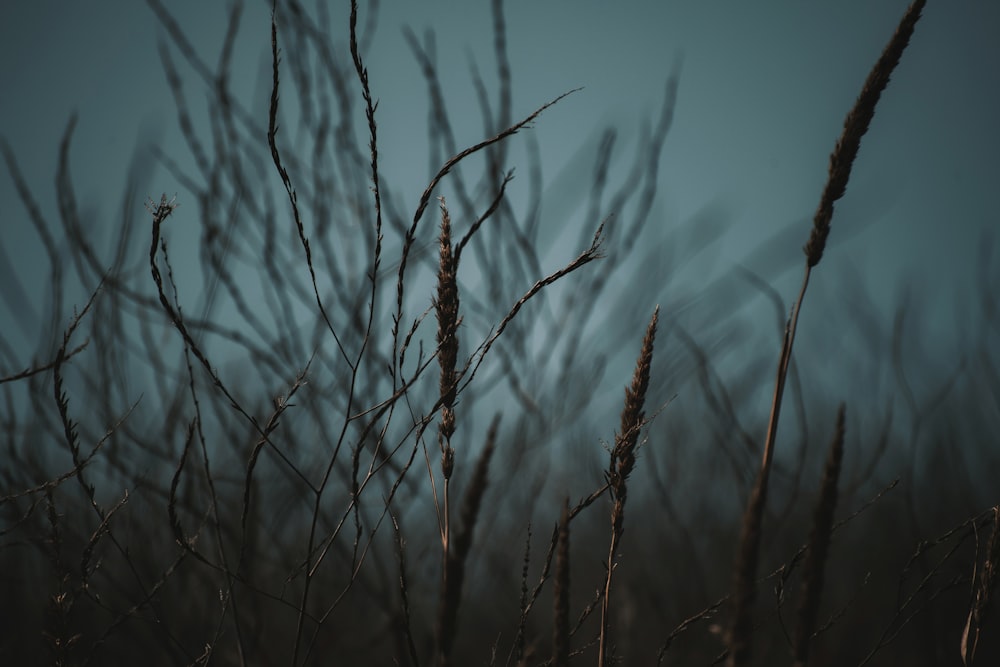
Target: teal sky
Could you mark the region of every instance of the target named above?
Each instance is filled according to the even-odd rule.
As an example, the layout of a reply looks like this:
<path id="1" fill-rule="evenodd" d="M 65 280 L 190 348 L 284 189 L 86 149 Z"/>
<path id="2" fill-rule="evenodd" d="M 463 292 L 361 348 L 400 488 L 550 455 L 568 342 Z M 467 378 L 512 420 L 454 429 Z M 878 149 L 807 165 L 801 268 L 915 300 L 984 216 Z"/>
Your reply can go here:
<path id="1" fill-rule="evenodd" d="M 668 227 L 709 211 L 725 219 L 729 232 L 698 261 L 687 280 L 704 284 L 741 264 L 777 283 L 789 299 L 801 265 L 800 250 L 826 175 L 827 159 L 846 113 L 908 3 L 856 0 L 833 3 L 661 1 L 607 3 L 594 0 L 510 0 L 506 7 L 516 117 L 571 88 L 584 88 L 542 116 L 532 131 L 540 146 L 549 193 L 545 210 L 554 240 L 582 197 L 579 182 L 590 176 L 578 153 L 606 123 L 620 128 L 626 148 L 661 100 L 664 79 L 679 62 L 681 75 L 675 121 L 667 141 L 655 214 Z M 870 297 L 888 305 L 902 284 L 918 287 L 927 313 L 949 314 L 954 298 L 970 287 L 980 247 L 997 248 L 995 196 L 1000 179 L 1000 150 L 999 3 L 960 1 L 931 2 L 881 104 L 834 222 L 829 273 L 834 282 L 838 265 L 858 268 Z M 9 4 L 0 27 L 0 128 L 43 209 L 55 221 L 54 177 L 60 137 L 72 112 L 79 116 L 72 152 L 73 175 L 82 207 L 93 212 L 95 238 L 112 238 L 123 186 L 136 146 L 152 140 L 178 159 L 187 159 L 156 48 L 164 33 L 147 4 L 133 0 L 85 3 L 39 0 Z M 380 19 L 365 56 L 377 99 L 383 166 L 405 202 L 414 202 L 426 181 L 428 165 L 421 148 L 426 108 L 423 83 L 402 33 L 405 26 L 419 35 L 432 28 L 459 144 L 470 144 L 483 138 L 467 61 L 470 53 L 487 76 L 494 70 L 489 2 L 380 2 Z M 6 174 L 0 180 L 1 317 L 3 336 L 18 349 L 40 326 L 41 308 L 32 300 L 47 277 L 39 274 L 41 246 Z M 268 43 L 269 2 L 251 2 L 245 13 L 234 72 L 235 91 L 249 102 L 262 98 L 256 84 Z M 199 51 L 213 61 L 225 29 L 226 3 L 183 0 L 164 3 Z M 155 170 L 147 181 L 150 195 L 181 190 L 165 172 Z M 777 270 L 771 252 L 754 254 L 755 247 L 770 238 L 788 253 Z M 346 35 L 347 3 L 330 2 L 329 11 L 344 28 L 334 39 Z M 780 235 L 791 224 L 799 230 Z"/>

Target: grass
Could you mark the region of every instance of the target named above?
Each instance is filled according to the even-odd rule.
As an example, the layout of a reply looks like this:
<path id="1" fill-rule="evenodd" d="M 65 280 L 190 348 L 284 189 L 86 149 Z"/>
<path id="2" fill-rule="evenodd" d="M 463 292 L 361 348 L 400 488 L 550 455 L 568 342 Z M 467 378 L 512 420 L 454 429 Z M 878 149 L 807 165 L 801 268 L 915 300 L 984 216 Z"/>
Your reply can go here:
<path id="1" fill-rule="evenodd" d="M 983 405 L 999 384 L 991 342 L 998 296 L 982 280 L 981 364 L 963 367 L 932 392 L 917 391 L 905 355 L 906 311 L 899 310 L 886 342 L 909 426 L 895 426 L 889 411 L 850 395 L 829 402 L 821 376 L 792 354 L 800 319 L 822 316 L 834 327 L 851 317 L 819 302 L 802 311 L 806 289 L 836 230 L 834 211 L 879 101 L 916 28 L 923 1 L 909 8 L 844 123 L 806 246 L 805 277 L 780 341 L 725 379 L 713 354 L 724 350 L 710 330 L 690 330 L 680 303 L 659 304 L 637 287 L 617 323 L 601 318 L 610 283 L 622 273 L 644 280 L 640 253 L 678 92 L 678 73 L 666 80 L 662 105 L 619 189 L 612 194 L 614 133 L 606 133 L 595 158 L 591 206 L 577 247 L 560 264 L 539 244 L 540 194 L 520 212 L 510 196 L 514 142 L 572 99 L 567 92 L 518 116 L 514 109 L 502 2 L 493 2 L 498 93 L 492 101 L 480 78 L 485 138 L 465 149 L 456 148 L 431 51 L 409 39 L 428 86 L 431 151 L 445 154 L 408 210 L 382 174 L 376 81 L 369 81 L 356 2 L 348 15 L 346 51 L 339 58 L 318 19 L 294 5 L 279 5 L 270 28 L 270 96 L 265 109 L 246 108 L 227 88 L 229 56 L 213 68 L 198 57 L 164 7 L 151 3 L 173 40 L 161 54 L 195 172 L 187 174 L 164 152 L 159 159 L 187 188 L 175 198 L 150 199 L 142 225 L 127 219 L 110 264 L 88 238 L 69 178 L 72 120 L 60 145 L 59 225 L 47 220 L 6 144 L 4 158 L 52 268 L 52 324 L 29 365 L 5 350 L 0 555 L 4 597 L 0 659 L 5 664 L 504 664 L 993 664 L 1000 655 L 994 609 L 1000 523 L 996 492 L 975 482 L 975 467 L 997 470 L 989 450 L 996 412 L 957 410 L 956 405 Z M 202 79 L 211 121 L 207 137 L 195 128 L 176 54 Z M 594 421 L 607 387 L 628 380 L 617 433 Z M 636 355 L 632 376 L 616 378 L 589 340 L 596 330 L 609 351 Z M 753 399 L 777 361 L 770 412 L 756 415 Z M 236 2 L 221 53 L 230 55 L 242 14 Z M 66 304 L 71 282 L 90 290 L 78 311 Z M 905 445 L 924 448 L 908 462 L 886 454 Z M 748 276 L 785 318 L 782 297 Z M 69 267 L 57 255 L 60 233 L 73 252 Z M 203 290 L 190 294 L 191 262 L 194 256 Z M 791 452 L 778 456 L 779 418 Z M 535 164 L 529 190 L 540 192 L 540 167 Z"/>

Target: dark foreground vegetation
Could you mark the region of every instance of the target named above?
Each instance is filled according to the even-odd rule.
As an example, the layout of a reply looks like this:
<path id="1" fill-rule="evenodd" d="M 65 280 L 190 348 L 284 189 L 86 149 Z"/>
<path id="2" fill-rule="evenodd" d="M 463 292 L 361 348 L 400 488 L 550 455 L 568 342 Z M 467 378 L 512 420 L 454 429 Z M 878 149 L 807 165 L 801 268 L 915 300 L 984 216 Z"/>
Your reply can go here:
<path id="1" fill-rule="evenodd" d="M 664 263 L 684 248 L 643 253 L 661 155 L 669 134 L 680 73 L 665 77 L 663 100 L 623 175 L 611 129 L 599 141 L 575 248 L 544 248 L 541 167 L 528 142 L 526 179 L 511 180 L 514 149 L 573 96 L 520 111 L 513 101 L 502 2 L 494 2 L 495 92 L 474 75 L 482 109 L 482 142 L 457 146 L 430 42 L 410 41 L 429 93 L 428 145 L 435 171 L 415 201 L 394 192 L 381 171 L 377 81 L 369 81 L 357 6 L 351 8 L 348 34 L 332 34 L 297 2 L 277 3 L 270 45 L 269 103 L 260 107 L 234 98 L 229 86 L 231 48 L 242 21 L 237 2 L 215 66 L 200 59 L 163 3 L 152 2 L 171 40 L 161 54 L 193 166 L 185 169 L 165 149 L 158 158 L 185 191 L 146 202 L 130 182 L 119 233 L 110 251 L 95 247 L 68 173 L 74 123 L 62 137 L 57 221 L 46 219 L 6 145 L 5 161 L 51 265 L 52 282 L 37 292 L 52 316 L 31 361 L 2 349 L 0 496 L 0 663 L 7 665 L 389 665 L 746 664 L 885 665 L 999 664 L 1000 622 L 992 601 L 1000 555 L 1000 383 L 998 281 L 986 255 L 964 344 L 969 354 L 940 379 L 925 379 L 914 363 L 915 305 L 885 314 L 860 302 L 851 313 L 811 300 L 806 285 L 818 274 L 861 141 L 917 23 L 923 2 L 910 7 L 864 85 L 834 146 L 812 229 L 801 229 L 806 261 L 800 293 L 784 296 L 749 273 L 743 279 L 773 302 L 781 323 L 770 347 L 744 344 L 747 326 L 724 300 L 699 329 L 679 296 L 663 300 L 646 282 L 670 277 Z M 862 333 L 866 344 L 836 350 L 845 366 L 890 369 L 889 400 L 840 394 L 830 377 L 792 349 L 818 350 L 795 335 L 809 317 Z M 610 361 L 621 348 L 635 361 L 625 374 Z M 718 359 L 736 346 L 744 358 L 723 370 Z M 620 422 L 599 424 L 612 394 Z M 770 410 L 758 410 L 762 388 L 772 397 Z M 77 284 L 91 292 L 75 302 Z"/>

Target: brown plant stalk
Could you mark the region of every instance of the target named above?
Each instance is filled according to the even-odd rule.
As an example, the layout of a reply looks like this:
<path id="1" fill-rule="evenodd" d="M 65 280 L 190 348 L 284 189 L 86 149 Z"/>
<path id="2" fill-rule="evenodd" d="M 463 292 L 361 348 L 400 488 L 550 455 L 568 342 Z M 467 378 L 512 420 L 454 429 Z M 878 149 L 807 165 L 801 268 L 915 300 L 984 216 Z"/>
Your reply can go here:
<path id="1" fill-rule="evenodd" d="M 659 309 L 657 306 L 647 328 L 630 386 L 625 389 L 625 400 L 621 416 L 620 429 L 611 452 L 608 474 L 608 481 L 613 500 L 611 521 L 612 532 L 606 567 L 606 574 L 602 604 L 601 629 L 599 644 L 599 667 L 604 667 L 608 662 L 610 646 L 610 595 L 618 548 L 624 531 L 624 514 L 627 495 L 627 481 L 635 463 L 635 454 L 640 430 L 644 423 L 644 404 L 648 387 Z"/>
<path id="2" fill-rule="evenodd" d="M 998 581 L 996 573 L 1000 563 L 1000 506 L 994 506 L 992 510 L 993 516 L 992 532 L 988 542 L 985 559 L 978 577 L 978 581 L 962 635 L 960 651 L 964 666 L 974 663 L 983 624 L 992 604 Z"/>
<path id="3" fill-rule="evenodd" d="M 810 640 L 815 630 L 820 598 L 824 582 L 824 568 L 832 534 L 834 513 L 838 495 L 838 483 L 843 455 L 845 422 L 845 408 L 842 403 L 838 411 L 834 434 L 830 447 L 821 483 L 819 499 L 814 512 L 814 518 L 802 573 L 802 591 L 798 609 L 798 620 L 793 647 L 796 667 L 804 667 L 808 662 Z"/>
<path id="4" fill-rule="evenodd" d="M 553 595 L 553 648 L 552 663 L 554 667 L 567 667 L 569 655 L 569 592 L 570 580 L 569 525 L 570 521 L 568 499 L 565 499 L 558 527 L 558 544 L 556 554 L 556 558 Z"/>
<path id="5" fill-rule="evenodd" d="M 860 143 L 874 116 L 876 105 L 912 35 L 926 0 L 917 0 L 908 8 L 894 34 L 867 78 L 858 99 L 846 118 L 843 130 L 830 157 L 828 179 L 814 218 L 812 231 L 804 250 L 807 260 L 802 285 L 786 326 L 777 371 L 761 466 L 745 510 L 734 573 L 733 594 L 733 615 L 727 635 L 728 652 L 727 665 L 733 667 L 747 664 L 751 656 L 752 607 L 756 594 L 755 585 L 761 530 L 780 408 L 800 312 L 812 268 L 820 263 L 830 230 L 835 202 L 843 196 Z"/>
<path id="6" fill-rule="evenodd" d="M 456 397 L 458 339 L 457 335 L 459 302 L 456 265 L 452 254 L 451 227 L 450 217 L 443 196 L 440 200 L 441 214 L 440 253 L 437 293 L 434 303 L 438 324 L 437 334 L 438 358 L 440 369 L 440 417 L 438 434 L 443 480 L 443 515 L 441 528 L 444 560 L 448 560 L 450 524 L 449 487 L 454 464 L 454 450 L 450 442 L 455 430 L 455 414 L 454 405 Z"/>
<path id="7" fill-rule="evenodd" d="M 456 532 L 453 548 L 448 551 L 444 566 L 440 610 L 438 622 L 438 664 L 442 667 L 450 664 L 450 656 L 456 634 L 458 611 L 464 580 L 467 559 L 470 552 L 477 518 L 481 504 L 488 482 L 489 465 L 494 451 L 499 423 L 499 416 L 495 416 L 490 426 L 485 445 L 478 459 L 463 499 L 460 515 L 460 527 Z"/>

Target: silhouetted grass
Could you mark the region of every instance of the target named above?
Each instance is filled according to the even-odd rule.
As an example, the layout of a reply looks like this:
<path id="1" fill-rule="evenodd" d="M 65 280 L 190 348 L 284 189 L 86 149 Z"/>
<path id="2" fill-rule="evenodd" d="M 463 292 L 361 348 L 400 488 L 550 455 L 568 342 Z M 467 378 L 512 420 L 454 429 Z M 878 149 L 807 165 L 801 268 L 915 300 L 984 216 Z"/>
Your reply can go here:
<path id="1" fill-rule="evenodd" d="M 733 303 L 720 296 L 695 314 L 658 284 L 641 251 L 665 252 L 649 226 L 661 155 L 679 92 L 676 70 L 665 82 L 663 104 L 625 167 L 615 157 L 615 131 L 601 135 L 581 219 L 549 222 L 541 212 L 541 166 L 532 156 L 523 211 L 512 172 L 517 135 L 540 131 L 574 96 L 515 107 L 502 1 L 493 1 L 496 95 L 474 74 L 483 113 L 483 139 L 463 149 L 455 142 L 431 44 L 408 37 L 428 89 L 431 170 L 421 193 L 393 192 L 382 169 L 377 80 L 369 80 L 357 2 L 345 13 L 347 44 L 298 3 L 278 3 L 270 28 L 269 103 L 258 109 L 234 97 L 227 80 L 243 5 L 234 2 L 216 66 L 200 58 L 165 5 L 150 1 L 171 40 L 160 49 L 186 146 L 161 148 L 160 163 L 186 190 L 148 202 L 142 225 L 127 216 L 110 253 L 94 246 L 75 199 L 68 168 L 74 119 L 59 144 L 58 223 L 46 218 L 5 143 L 4 158 L 52 271 L 47 292 L 53 318 L 30 362 L 3 347 L 0 488 L 0 664 L 495 665 L 646 664 L 993 664 L 1000 655 L 994 600 L 1000 529 L 996 480 L 997 298 L 987 254 L 978 287 L 984 330 L 963 332 L 976 359 L 928 389 L 907 351 L 912 305 L 893 313 L 841 312 L 819 301 L 803 314 L 836 329 L 858 321 L 874 351 L 857 363 L 889 364 L 898 396 L 886 406 L 838 390 L 792 351 L 806 285 L 837 226 L 832 213 L 889 77 L 913 33 L 923 2 L 913 4 L 867 81 L 837 143 L 808 242 L 804 283 L 786 322 L 782 295 L 752 273 L 744 281 L 772 302 L 782 334 L 772 347 L 757 347 Z M 578 226 L 578 246 L 562 253 L 539 242 L 541 225 Z M 619 407 L 622 382 L 628 382 L 617 433 L 598 417 Z M 608 360 L 640 350 L 631 377 Z M 770 413 L 760 413 L 760 389 L 774 387 Z M 192 108 L 191 85 L 205 93 L 206 110 Z M 781 407 L 783 432 L 788 454 L 775 455 Z M 80 287 L 87 293 L 77 311 L 69 304 Z M 427 208 L 440 201 L 437 230 Z M 170 155 L 190 152 L 190 168 Z M 711 242 L 695 231 L 691 248 Z M 609 289 L 625 277 L 625 294 Z"/>

